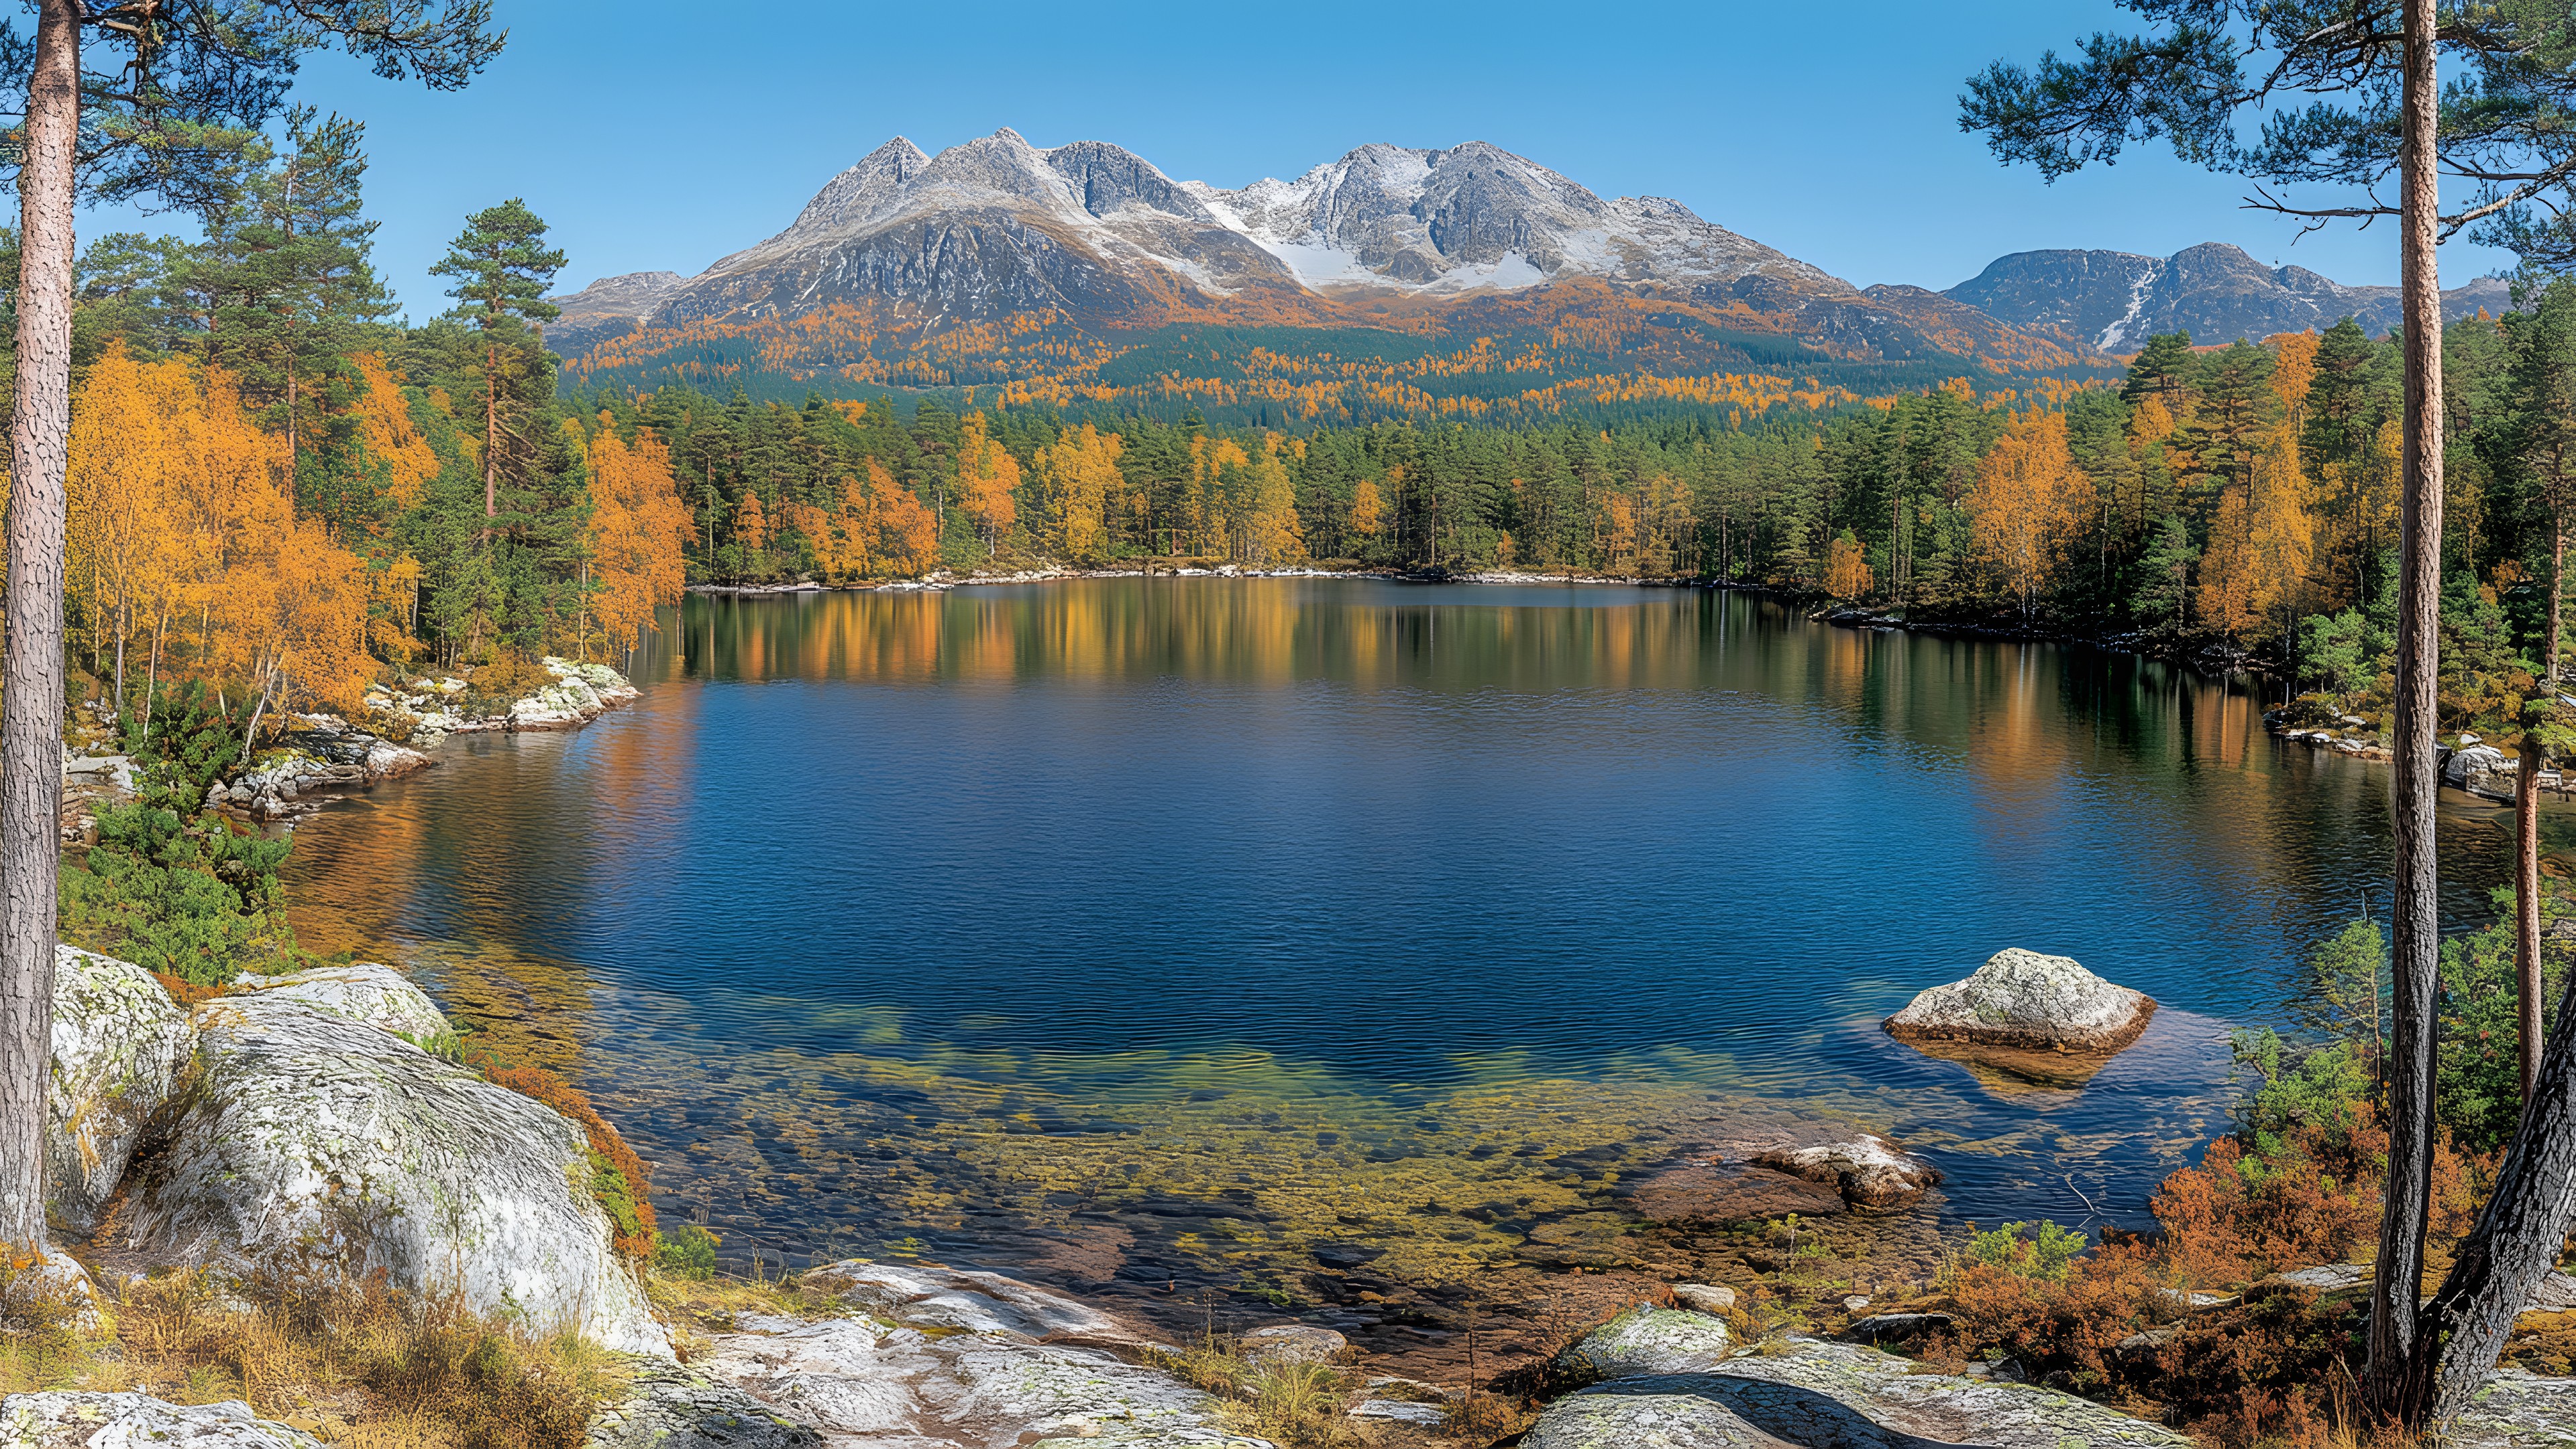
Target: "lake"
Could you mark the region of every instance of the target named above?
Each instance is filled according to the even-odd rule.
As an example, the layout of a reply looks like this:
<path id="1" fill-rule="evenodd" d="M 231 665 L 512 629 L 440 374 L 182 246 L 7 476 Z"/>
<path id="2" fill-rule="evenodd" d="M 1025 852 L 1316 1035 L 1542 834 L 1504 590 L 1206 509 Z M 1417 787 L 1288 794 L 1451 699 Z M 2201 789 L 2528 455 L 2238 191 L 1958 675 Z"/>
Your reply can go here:
<path id="1" fill-rule="evenodd" d="M 711 1223 L 735 1261 L 914 1255 L 1000 1268 L 1132 1301 L 1170 1322 L 1226 1304 L 1316 1311 L 1357 1333 L 1434 1322 L 1436 1304 L 1552 1273 L 1723 1273 L 1732 1239 L 1641 1226 L 1626 1195 L 1639 1179 L 1764 1112 L 1830 1116 L 1894 1135 L 1945 1171 L 1944 1194 L 1905 1227 L 1853 1224 L 1850 1254 L 1920 1264 L 1938 1231 L 2017 1218 L 2141 1226 L 2152 1187 L 2228 1121 L 2230 1028 L 2282 1021 L 2306 950 L 2360 912 L 2386 913 L 2387 769 L 2269 739 L 2245 685 L 2109 652 L 1822 627 L 1742 594 L 1591 586 L 1411 585 L 1377 580 L 1156 578 L 914 592 L 691 598 L 629 664 L 644 698 L 577 734 L 465 737 L 434 771 L 335 803 L 297 830 L 288 883 L 305 943 L 400 961 L 501 1049 L 584 1082 L 651 1161 L 663 1218 Z M 1909 997 L 2015 945 L 2067 956 L 2162 1003 L 2147 1037 L 2078 1090 L 2036 1088 L 1916 1054 L 1877 1029 Z M 2455 929 L 2485 920 L 2507 845 L 2499 810 L 2445 792 L 2445 906 Z"/>

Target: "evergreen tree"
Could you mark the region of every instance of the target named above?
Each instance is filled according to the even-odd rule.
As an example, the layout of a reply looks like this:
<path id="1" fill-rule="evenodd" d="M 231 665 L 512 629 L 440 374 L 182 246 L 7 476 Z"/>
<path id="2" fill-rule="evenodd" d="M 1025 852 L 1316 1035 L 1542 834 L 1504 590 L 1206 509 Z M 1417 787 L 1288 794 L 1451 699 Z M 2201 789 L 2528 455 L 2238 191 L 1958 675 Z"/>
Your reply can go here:
<path id="1" fill-rule="evenodd" d="M 512 459 L 524 455 L 529 441 L 520 425 L 527 411 L 528 384 L 538 373 L 549 373 L 541 337 L 532 327 L 561 315 L 544 297 L 566 257 L 543 246 L 547 226 L 518 198 L 474 214 L 431 274 L 456 279 L 447 294 L 459 301 L 451 315 L 482 333 L 483 357 L 479 402 L 484 424 L 482 468 L 486 519 L 497 517 L 497 484 Z"/>

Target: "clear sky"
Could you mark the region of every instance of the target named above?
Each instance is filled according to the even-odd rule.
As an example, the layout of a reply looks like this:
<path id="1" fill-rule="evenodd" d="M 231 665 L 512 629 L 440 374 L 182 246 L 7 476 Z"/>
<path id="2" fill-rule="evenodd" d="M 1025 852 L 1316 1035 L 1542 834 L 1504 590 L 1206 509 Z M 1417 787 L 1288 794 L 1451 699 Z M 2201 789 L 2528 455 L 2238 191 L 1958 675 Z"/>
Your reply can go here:
<path id="1" fill-rule="evenodd" d="M 2181 167 L 2160 147 L 2047 187 L 2028 168 L 2006 170 L 1955 123 L 1963 77 L 1998 55 L 2024 60 L 2124 17 L 2104 0 L 1526 5 L 1312 1 L 1300 6 L 971 3 L 781 7 L 666 0 L 497 0 L 511 43 L 469 91 L 433 96 L 328 56 L 307 65 L 301 96 L 366 121 L 379 265 L 416 318 L 445 306 L 429 267 L 470 210 L 517 194 L 547 220 L 568 256 L 565 290 L 623 271 L 692 272 L 783 227 L 831 175 L 897 133 L 932 151 L 1010 125 L 1040 146 L 1097 138 L 1133 149 L 1174 177 L 1230 186 L 1300 172 L 1370 141 L 1431 148 L 1482 139 L 1546 164 L 1604 195 L 1657 194 L 1850 280 L 1950 287 L 2013 250 L 2091 246 L 2160 255 L 2213 239 L 2355 284 L 2396 280 L 2394 230 L 2341 227 L 2296 241 L 2292 223 L 2239 209 L 2243 183 Z M 2443 249 L 2446 282 L 2494 270 L 2504 259 L 2459 243 Z M 97 216 L 89 231 L 137 224 L 128 216 Z"/>

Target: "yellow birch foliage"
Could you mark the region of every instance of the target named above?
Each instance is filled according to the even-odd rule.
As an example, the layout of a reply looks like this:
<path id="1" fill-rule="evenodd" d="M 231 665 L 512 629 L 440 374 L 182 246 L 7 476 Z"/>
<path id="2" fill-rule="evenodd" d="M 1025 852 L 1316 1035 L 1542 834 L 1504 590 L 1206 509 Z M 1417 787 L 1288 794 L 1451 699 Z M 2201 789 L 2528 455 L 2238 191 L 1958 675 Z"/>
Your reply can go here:
<path id="1" fill-rule="evenodd" d="M 1014 496 L 1021 480 L 1017 461 L 1003 446 L 987 437 L 986 421 L 981 413 L 969 414 L 963 422 L 958 450 L 957 493 L 960 506 L 983 535 L 990 555 L 997 547 L 999 538 L 1010 531 L 1017 517 Z"/>
<path id="2" fill-rule="evenodd" d="M 2250 538 L 2249 509 L 2241 491 L 2231 488 L 2222 494 L 2212 523 L 2208 545 L 2200 561 L 2198 599 L 2201 620 L 2234 638 L 2252 626 L 2257 617 L 2254 605 L 2255 552 Z"/>
<path id="3" fill-rule="evenodd" d="M 2245 584 L 2246 606 L 2254 615 L 2277 618 L 2285 628 L 2299 610 L 2313 561 L 2315 528 L 2295 434 L 2286 423 L 2275 430 L 2253 460 L 2246 532 L 2248 577 Z"/>
<path id="4" fill-rule="evenodd" d="M 1357 537 L 1373 539 L 1383 528 L 1383 501 L 1378 486 L 1371 480 L 1363 478 L 1354 485 L 1348 525 L 1349 533 Z M 1401 472 L 1397 469 L 1390 469 L 1391 480 Z"/>
<path id="5" fill-rule="evenodd" d="M 422 485 L 438 471 L 437 457 L 413 424 L 408 404 L 379 353 L 367 352 L 356 357 L 361 383 L 358 416 L 360 437 L 367 457 L 383 467 L 382 487 L 397 509 L 409 509 L 417 503 Z"/>
<path id="6" fill-rule="evenodd" d="M 1035 460 L 1049 540 L 1065 556 L 1078 559 L 1098 558 L 1107 546 L 1105 509 L 1124 483 L 1117 466 L 1124 444 L 1119 434 L 1099 434 L 1093 425 L 1085 422 L 1078 430 L 1063 433 L 1052 447 L 1039 450 Z"/>
<path id="7" fill-rule="evenodd" d="M 682 548 L 695 538 L 696 528 L 677 491 L 666 445 L 649 430 L 640 430 L 633 444 L 624 442 L 613 428 L 603 427 L 591 445 L 589 545 L 593 563 L 591 608 L 612 648 L 622 648 L 655 625 L 655 607 L 680 603 L 685 583 Z"/>
<path id="8" fill-rule="evenodd" d="M 763 505 L 756 491 L 746 489 L 735 511 L 733 522 L 733 532 L 736 542 L 753 549 L 765 548 L 770 538 L 770 530 Z"/>
<path id="9" fill-rule="evenodd" d="M 1248 472 L 1243 523 L 1238 532 L 1242 557 L 1257 565 L 1276 565 L 1304 557 L 1305 539 L 1295 505 L 1295 489 L 1280 454 L 1280 439 L 1272 434 L 1262 455 L 1251 462 Z"/>
<path id="10" fill-rule="evenodd" d="M 2064 415 L 2034 411 L 2017 414 L 1980 464 L 1977 486 L 1966 501 L 1979 554 L 2021 600 L 2026 614 L 2053 575 L 2060 547 L 2080 528 L 2081 509 L 2090 485 L 2071 457 Z"/>

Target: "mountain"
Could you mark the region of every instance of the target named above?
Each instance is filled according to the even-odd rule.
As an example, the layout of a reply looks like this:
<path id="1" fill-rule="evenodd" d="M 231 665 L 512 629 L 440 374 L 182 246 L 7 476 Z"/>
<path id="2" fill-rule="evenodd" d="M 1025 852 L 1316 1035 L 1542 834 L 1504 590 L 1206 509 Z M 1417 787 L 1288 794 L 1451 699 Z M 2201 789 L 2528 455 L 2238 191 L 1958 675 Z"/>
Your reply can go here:
<path id="1" fill-rule="evenodd" d="M 2012 326 L 2049 331 L 2108 353 L 2131 354 L 2153 334 L 2187 330 L 2199 343 L 2219 343 L 2311 329 L 2323 330 L 2352 315 L 2374 337 L 2395 328 L 2400 318 L 2399 289 L 2386 286 L 2345 286 L 2301 267 L 2266 268 L 2237 246 L 2210 242 L 2161 259 L 2108 250 L 2048 250 L 2012 254 L 1994 261 L 1978 277 L 1942 293 Z M 2446 316 L 2456 317 L 2510 310 L 2509 287 L 2498 279 L 2482 278 L 2444 292 Z"/>
<path id="2" fill-rule="evenodd" d="M 603 278 L 577 293 L 549 298 L 561 315 L 545 327 L 548 344 L 557 351 L 572 356 L 610 337 L 623 335 L 645 325 L 688 280 L 670 271 L 650 271 Z"/>
<path id="3" fill-rule="evenodd" d="M 898 136 L 830 180 L 786 228 L 684 280 L 656 272 L 609 279 L 564 299 L 548 338 L 572 361 L 566 377 L 650 387 L 657 378 L 730 379 L 792 396 L 808 386 L 852 390 L 1006 385 L 1058 401 L 1197 392 L 1225 406 L 1258 398 L 1350 417 L 1358 392 L 1374 388 L 1370 410 L 1561 411 L 1564 388 L 1643 396 L 1629 379 L 1656 377 L 1695 397 L 1841 397 L 1964 374 L 2088 373 L 2106 364 L 2092 349 L 2011 324 L 1919 287 L 1860 288 L 1657 197 L 1604 198 L 1553 170 L 1480 141 L 1433 151 L 1369 144 L 1294 178 L 1229 189 L 1174 179 L 1137 154 L 1094 140 L 1041 149 L 1008 128 L 931 155 Z M 1213 350 L 1179 345 L 1211 328 L 1244 333 Z"/>

